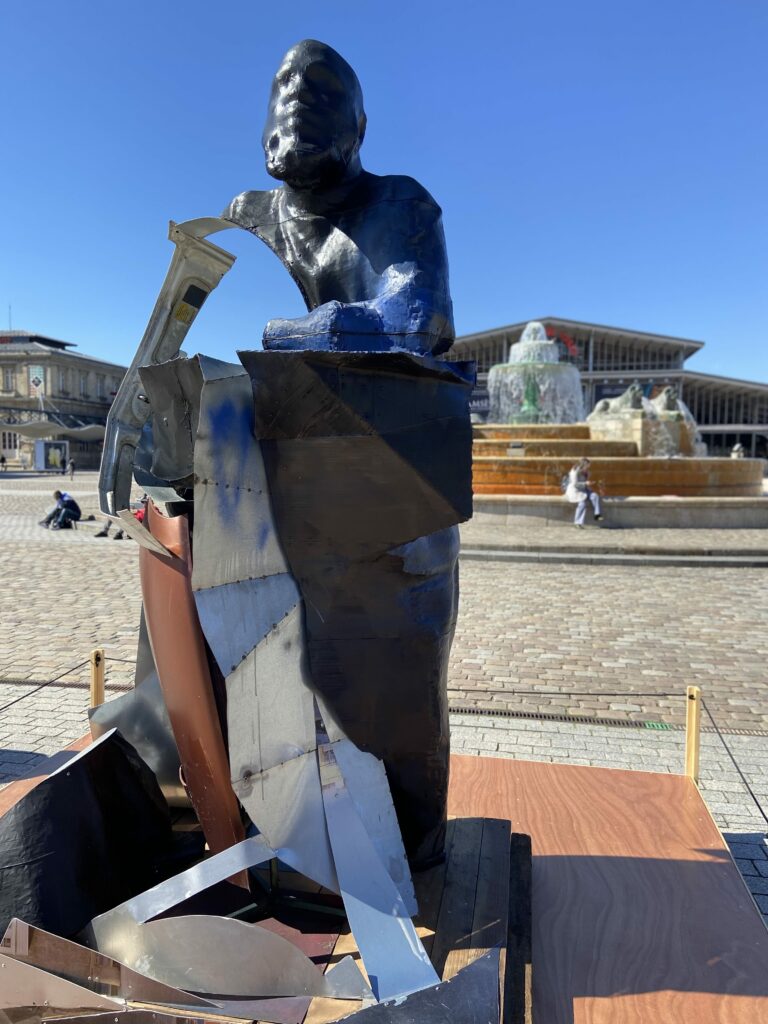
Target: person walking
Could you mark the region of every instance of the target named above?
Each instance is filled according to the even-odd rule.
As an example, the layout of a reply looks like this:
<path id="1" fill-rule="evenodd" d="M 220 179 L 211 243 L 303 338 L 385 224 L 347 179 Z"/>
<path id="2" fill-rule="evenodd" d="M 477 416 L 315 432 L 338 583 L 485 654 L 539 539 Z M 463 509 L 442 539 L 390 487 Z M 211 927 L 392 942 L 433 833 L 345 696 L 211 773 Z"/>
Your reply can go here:
<path id="1" fill-rule="evenodd" d="M 74 458 L 70 457 L 66 465 L 67 470 L 70 476 L 70 480 L 74 480 L 75 470 L 76 466 Z"/>
<path id="2" fill-rule="evenodd" d="M 576 504 L 574 519 L 574 525 L 583 530 L 588 502 L 591 503 L 595 520 L 600 522 L 603 518 L 600 497 L 592 488 L 589 476 L 590 459 L 583 457 L 569 471 L 565 497 L 570 502 Z"/>
<path id="3" fill-rule="evenodd" d="M 6 458 L 4 454 L 0 454 L 0 468 L 3 472 L 7 471 L 7 463 Z"/>

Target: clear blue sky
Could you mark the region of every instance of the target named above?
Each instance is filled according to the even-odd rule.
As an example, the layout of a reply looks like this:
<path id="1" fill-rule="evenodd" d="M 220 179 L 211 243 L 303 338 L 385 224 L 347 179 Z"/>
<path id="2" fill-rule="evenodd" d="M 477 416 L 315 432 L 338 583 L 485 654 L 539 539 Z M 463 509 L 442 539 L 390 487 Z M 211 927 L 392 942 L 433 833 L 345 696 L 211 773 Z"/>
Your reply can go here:
<path id="1" fill-rule="evenodd" d="M 303 37 L 317 37 L 336 47 L 355 67 L 363 85 L 369 122 L 362 160 L 375 173 L 408 173 L 425 184 L 444 208 L 457 331 L 462 334 L 547 314 L 700 339 L 708 344 L 690 365 L 704 371 L 768 381 L 768 142 L 766 137 L 768 16 L 767 0 L 461 0 L 374 2 L 367 0 L 293 0 L 287 3 L 226 0 L 132 0 L 120 3 L 89 0 L 8 0 L 0 13 L 3 155 L 0 173 L 0 329 L 12 304 L 14 326 L 77 342 L 83 352 L 128 363 L 141 336 L 171 255 L 166 222 L 219 213 L 232 196 L 247 188 L 269 187 L 259 143 L 270 79 L 285 49 Z M 258 347 L 265 320 L 303 312 L 297 290 L 271 253 L 251 236 L 232 233 L 225 240 L 239 260 L 207 304 L 188 337 L 186 349 L 232 359 L 237 348 Z"/>

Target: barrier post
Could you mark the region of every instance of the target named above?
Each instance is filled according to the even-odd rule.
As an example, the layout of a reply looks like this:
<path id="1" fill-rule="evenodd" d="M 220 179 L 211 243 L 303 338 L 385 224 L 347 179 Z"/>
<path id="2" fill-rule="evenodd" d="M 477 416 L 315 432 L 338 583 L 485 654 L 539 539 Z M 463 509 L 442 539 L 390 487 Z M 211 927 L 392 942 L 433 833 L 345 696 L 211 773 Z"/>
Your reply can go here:
<path id="1" fill-rule="evenodd" d="M 90 707 L 94 708 L 104 703 L 105 695 L 105 656 L 104 649 L 98 648 L 91 651 L 89 660 L 90 668 Z"/>
<path id="2" fill-rule="evenodd" d="M 685 755 L 685 774 L 694 780 L 697 785 L 699 778 L 700 741 L 701 689 L 697 686 L 688 686 L 686 692 L 686 732 Z"/>

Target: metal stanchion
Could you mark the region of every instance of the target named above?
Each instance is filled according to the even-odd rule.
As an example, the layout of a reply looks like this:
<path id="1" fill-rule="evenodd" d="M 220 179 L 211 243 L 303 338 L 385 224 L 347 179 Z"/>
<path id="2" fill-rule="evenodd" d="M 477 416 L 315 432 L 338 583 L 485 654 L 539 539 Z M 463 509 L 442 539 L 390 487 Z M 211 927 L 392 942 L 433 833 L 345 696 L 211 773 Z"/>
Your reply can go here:
<path id="1" fill-rule="evenodd" d="M 697 686 L 688 686 L 686 693 L 687 700 L 686 711 L 685 774 L 690 777 L 698 784 L 699 776 L 701 716 L 701 689 Z"/>
<path id="2" fill-rule="evenodd" d="M 103 648 L 98 648 L 91 651 L 89 660 L 90 670 L 90 707 L 94 708 L 104 703 L 105 695 L 105 654 Z"/>

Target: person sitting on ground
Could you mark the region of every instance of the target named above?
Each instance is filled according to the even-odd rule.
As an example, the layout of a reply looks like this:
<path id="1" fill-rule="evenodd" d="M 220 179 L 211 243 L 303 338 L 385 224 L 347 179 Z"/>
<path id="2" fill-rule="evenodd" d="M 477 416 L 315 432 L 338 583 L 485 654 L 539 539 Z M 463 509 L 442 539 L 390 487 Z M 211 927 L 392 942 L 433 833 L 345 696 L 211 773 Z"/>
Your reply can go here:
<path id="1" fill-rule="evenodd" d="M 82 514 L 78 503 L 66 492 L 57 490 L 52 494 L 57 503 L 54 509 L 38 524 L 46 528 L 57 529 L 68 529 L 72 527 L 72 523 L 80 520 Z"/>
<path id="2" fill-rule="evenodd" d="M 600 522 L 603 518 L 599 494 L 592 487 L 589 478 L 590 459 L 582 458 L 570 470 L 568 476 L 568 482 L 565 494 L 567 500 L 577 505 L 574 517 L 574 525 L 583 530 L 588 500 L 592 506 L 595 520 Z"/>

